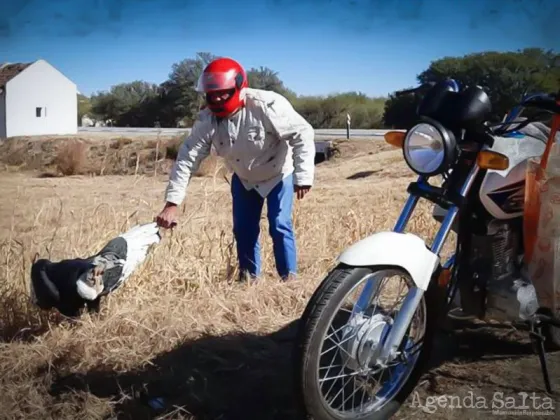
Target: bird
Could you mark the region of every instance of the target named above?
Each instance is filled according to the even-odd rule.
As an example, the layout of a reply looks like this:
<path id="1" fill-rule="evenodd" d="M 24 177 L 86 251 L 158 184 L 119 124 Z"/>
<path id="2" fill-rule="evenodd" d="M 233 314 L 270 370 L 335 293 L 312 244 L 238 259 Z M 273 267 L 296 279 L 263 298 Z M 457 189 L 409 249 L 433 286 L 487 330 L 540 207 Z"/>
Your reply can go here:
<path id="1" fill-rule="evenodd" d="M 153 222 L 135 226 L 110 240 L 98 253 L 86 258 L 79 258 L 67 259 L 55 262 L 45 258 L 36 258 L 31 267 L 30 286 L 30 299 L 33 304 L 44 310 L 55 308 L 63 315 L 72 318 L 78 317 L 85 306 L 89 312 L 99 312 L 101 298 L 113 292 L 124 284 L 130 276 L 145 260 L 152 246 L 159 244 L 162 238 L 157 224 Z"/>

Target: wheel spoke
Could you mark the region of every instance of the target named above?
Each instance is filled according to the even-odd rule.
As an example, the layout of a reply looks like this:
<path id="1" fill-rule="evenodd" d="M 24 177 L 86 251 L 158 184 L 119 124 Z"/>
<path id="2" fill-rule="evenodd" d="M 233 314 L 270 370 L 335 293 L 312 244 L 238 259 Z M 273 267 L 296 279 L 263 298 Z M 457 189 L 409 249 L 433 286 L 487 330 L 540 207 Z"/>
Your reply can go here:
<path id="1" fill-rule="evenodd" d="M 329 405 L 331 405 L 341 393 L 344 395 L 344 387 L 346 386 L 347 382 L 347 380 L 343 379 L 342 380 L 343 383 L 340 389 L 336 395 L 332 398 L 331 402 L 329 402 Z M 351 379 L 351 376 L 350 378 L 347 379 Z"/>
<path id="2" fill-rule="evenodd" d="M 320 381 L 320 382 L 328 380 L 334 380 L 349 377 L 351 377 L 362 374 L 364 372 L 351 372 L 351 373 L 334 376 L 333 377 L 323 378 Z"/>
<path id="3" fill-rule="evenodd" d="M 406 288 L 410 288 L 414 285 L 408 274 L 392 269 L 388 269 L 368 274 L 357 282 L 338 303 L 335 313 L 329 312 L 331 319 L 318 350 L 319 363 L 316 380 L 324 401 L 335 416 L 345 413 L 372 413 L 392 399 L 408 377 L 417 355 L 422 349 L 422 342 L 426 319 L 426 308 L 417 311 L 408 329 L 402 348 L 396 358 L 383 368 L 374 365 L 371 352 L 375 349 L 381 339 L 386 324 L 391 325 L 392 321 L 401 309 L 402 303 L 407 294 Z M 364 289 L 359 293 L 362 284 L 370 289 Z M 349 275 L 347 270 L 343 275 Z M 333 352 L 332 358 L 328 353 Z"/>
<path id="4" fill-rule="evenodd" d="M 360 385 L 360 387 L 362 390 L 362 396 L 360 404 L 360 407 L 363 407 L 364 403 L 364 398 L 367 394 L 369 397 L 369 394 L 367 388 L 365 387 L 363 381 Z M 369 378 L 369 372 L 367 375 L 367 378 Z M 366 378 L 365 384 L 367 384 L 367 380 Z"/>
<path id="5" fill-rule="evenodd" d="M 353 392 L 351 394 L 347 399 L 343 399 L 343 401 L 340 408 L 344 409 L 345 406 L 347 401 L 351 398 L 352 398 L 352 407 L 354 408 L 354 399 L 356 392 L 356 382 L 357 381 L 353 380 L 352 383 Z M 353 409 L 352 409 L 353 412 L 355 410 Z M 355 378 L 351 378 L 353 379 Z"/>
<path id="6" fill-rule="evenodd" d="M 340 368 L 340 372 L 343 372 L 346 368 L 351 357 L 351 355 L 349 355 L 348 359 L 347 357 L 341 369 Z M 336 382 L 334 379 L 328 392 L 325 396 L 325 400 L 327 398 L 331 391 L 333 387 Z M 342 348 L 343 347 L 338 347 L 336 352 L 340 352 L 340 351 Z M 335 398 L 336 400 L 336 395 L 334 399 L 333 397 L 333 402 Z M 336 355 L 338 353 L 335 353 L 335 357 Z M 343 386 L 345 386 L 344 383 Z"/>
<path id="7" fill-rule="evenodd" d="M 329 340 L 336 344 L 335 345 L 324 351 L 319 355 L 321 356 L 336 348 L 338 348 L 343 351 L 350 357 L 352 356 L 341 346 L 341 345 L 349 341 L 357 336 L 357 333 L 354 334 L 348 337 L 339 343 L 336 343 L 333 339 L 329 337 Z"/>
<path id="8" fill-rule="evenodd" d="M 344 329 L 347 328 L 347 324 L 346 324 L 341 327 L 340 327 L 336 330 L 335 331 L 333 327 L 331 323 L 331 325 L 329 325 L 329 328 L 333 330 L 333 333 L 330 334 L 325 337 L 325 339 L 329 339 L 330 338 L 334 335 L 336 335 L 338 338 L 338 332 L 339 332 Z"/>
<path id="9" fill-rule="evenodd" d="M 340 354 L 340 350 L 338 347 L 331 361 L 331 365 L 333 364 L 335 359 L 336 359 L 336 356 Z M 325 395 L 325 399 L 329 395 L 336 381 L 333 381 L 326 394 Z M 346 366 L 346 361 L 340 368 L 338 372 L 343 372 Z M 325 374 L 326 377 L 329 373 L 330 371 L 330 367 Z"/>
<path id="10" fill-rule="evenodd" d="M 344 366 L 342 365 L 338 365 L 332 366 L 334 365 L 330 365 L 326 367 L 319 367 L 319 370 L 329 369 L 336 368 L 341 368 Z"/>

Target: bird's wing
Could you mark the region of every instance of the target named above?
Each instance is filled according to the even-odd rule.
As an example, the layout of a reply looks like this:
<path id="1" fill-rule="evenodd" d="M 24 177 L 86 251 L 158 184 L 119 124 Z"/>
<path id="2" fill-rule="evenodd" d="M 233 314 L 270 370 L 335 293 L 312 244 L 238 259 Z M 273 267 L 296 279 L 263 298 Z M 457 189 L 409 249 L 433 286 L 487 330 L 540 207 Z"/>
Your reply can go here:
<path id="1" fill-rule="evenodd" d="M 121 282 L 128 278 L 146 258 L 151 246 L 157 244 L 162 240 L 159 232 L 159 228 L 155 222 L 151 223 L 135 226 L 119 236 L 125 240 L 127 244 L 127 251 L 122 275 L 120 281 Z"/>

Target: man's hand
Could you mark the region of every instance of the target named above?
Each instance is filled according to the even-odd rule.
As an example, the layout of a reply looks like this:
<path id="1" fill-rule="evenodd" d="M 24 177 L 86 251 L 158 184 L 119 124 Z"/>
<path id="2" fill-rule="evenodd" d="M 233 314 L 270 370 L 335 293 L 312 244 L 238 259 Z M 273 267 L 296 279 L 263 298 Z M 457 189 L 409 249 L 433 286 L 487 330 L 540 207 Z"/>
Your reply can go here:
<path id="1" fill-rule="evenodd" d="M 294 185 L 294 191 L 296 194 L 298 200 L 303 199 L 306 194 L 310 191 L 311 187 L 312 186 L 304 186 Z"/>
<path id="2" fill-rule="evenodd" d="M 174 227 L 176 224 L 176 219 L 177 205 L 167 202 L 163 209 L 155 219 L 157 225 L 163 228 L 168 229 Z"/>

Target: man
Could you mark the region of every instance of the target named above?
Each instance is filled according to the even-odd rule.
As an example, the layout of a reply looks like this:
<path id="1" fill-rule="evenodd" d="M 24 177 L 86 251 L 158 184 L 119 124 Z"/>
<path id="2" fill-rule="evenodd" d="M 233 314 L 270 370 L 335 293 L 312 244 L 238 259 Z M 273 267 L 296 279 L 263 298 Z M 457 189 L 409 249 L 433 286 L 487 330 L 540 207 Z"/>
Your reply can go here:
<path id="1" fill-rule="evenodd" d="M 200 112 L 191 132 L 181 147 L 171 173 L 166 193 L 166 204 L 156 220 L 161 227 L 170 228 L 176 221 L 177 206 L 184 200 L 191 175 L 197 170 L 202 160 L 208 156 L 213 145 L 218 155 L 223 157 L 233 170 L 231 189 L 233 204 L 233 230 L 237 246 L 240 279 L 255 278 L 260 274 L 260 262 L 259 225 L 264 201 L 267 200 L 268 216 L 277 272 L 283 280 L 294 278 L 297 273 L 297 254 L 292 222 L 292 209 L 294 192 L 299 200 L 308 193 L 313 184 L 315 148 L 313 127 L 297 113 L 286 98 L 274 92 L 249 88 L 245 69 L 237 62 L 229 58 L 220 58 L 210 63 L 204 70 L 199 80 L 197 91 L 205 94 L 206 106 Z"/>

